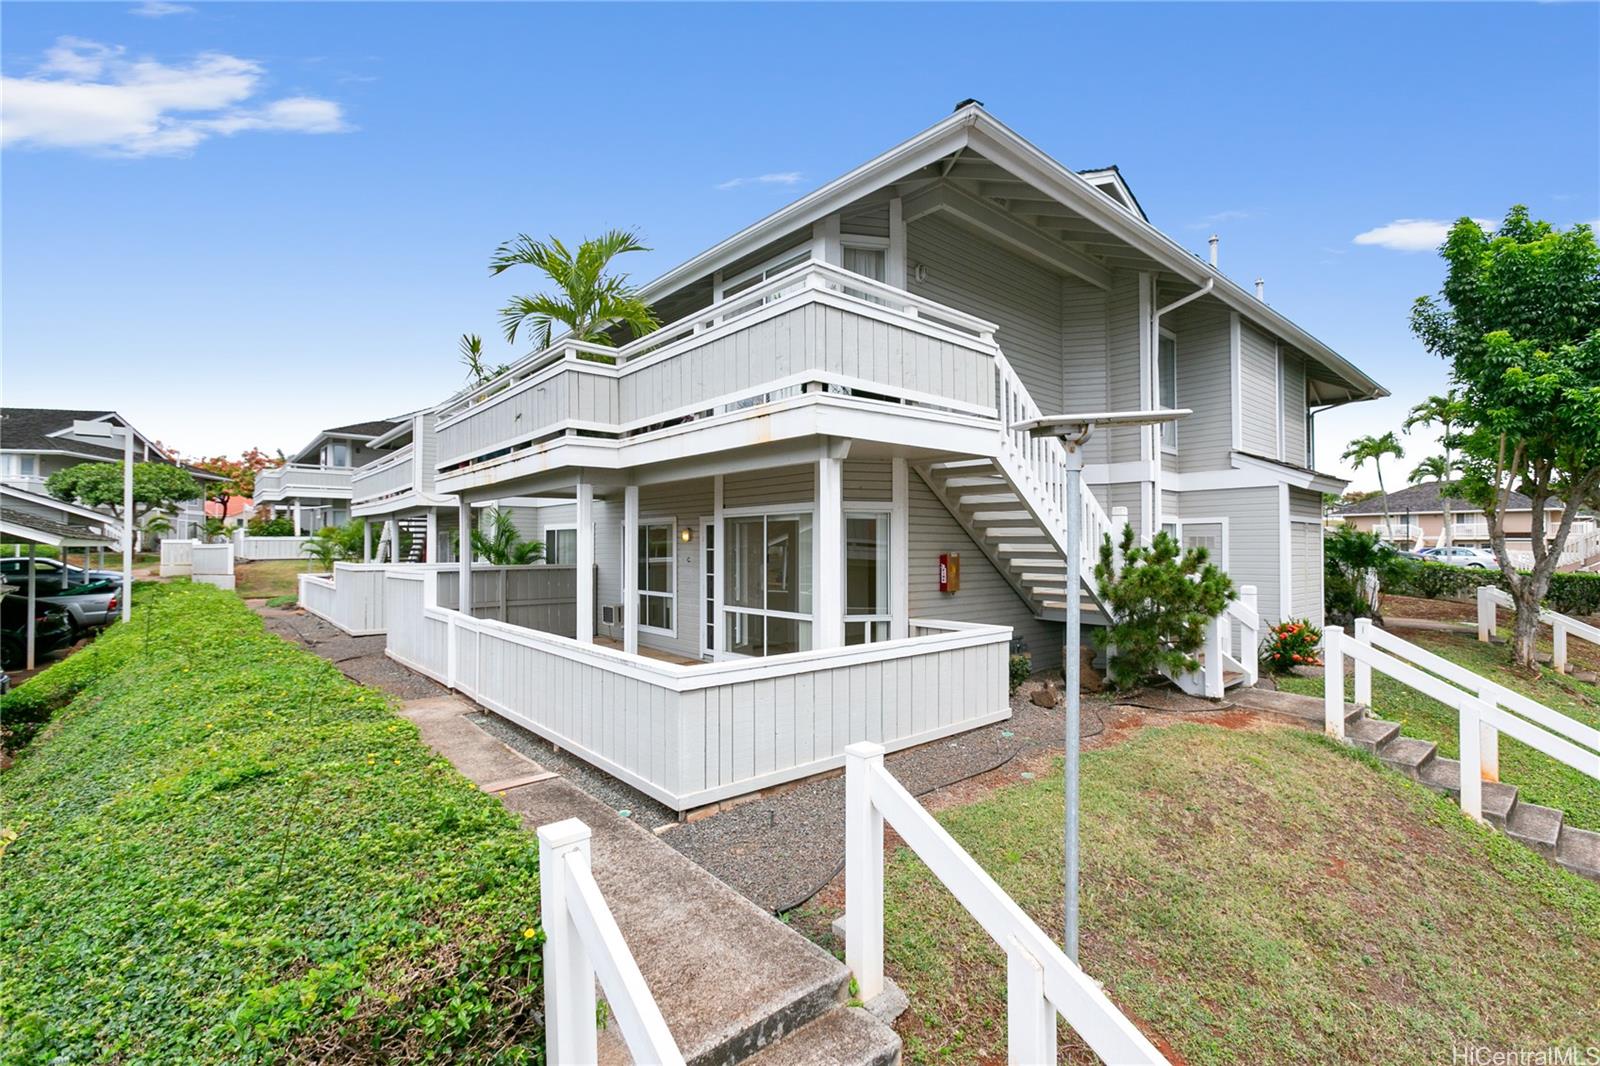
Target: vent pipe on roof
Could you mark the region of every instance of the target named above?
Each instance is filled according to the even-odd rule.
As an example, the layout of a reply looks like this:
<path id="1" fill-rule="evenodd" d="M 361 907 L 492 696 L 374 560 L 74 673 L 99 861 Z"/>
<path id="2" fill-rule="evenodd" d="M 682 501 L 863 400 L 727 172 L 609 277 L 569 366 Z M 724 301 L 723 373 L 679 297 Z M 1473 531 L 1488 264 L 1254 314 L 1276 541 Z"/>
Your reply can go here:
<path id="1" fill-rule="evenodd" d="M 1209 262 L 1212 267 L 1217 267 L 1219 262 L 1219 236 L 1215 233 L 1210 236 L 1208 243 L 1209 245 Z"/>
<path id="2" fill-rule="evenodd" d="M 961 101 L 954 107 L 953 111 L 957 112 L 971 105 L 974 105 L 980 108 L 984 106 L 982 101 L 974 98 L 966 98 Z"/>
<path id="3" fill-rule="evenodd" d="M 1265 302 L 1265 283 L 1264 279 L 1258 277 L 1255 282 L 1256 297 L 1260 302 Z"/>

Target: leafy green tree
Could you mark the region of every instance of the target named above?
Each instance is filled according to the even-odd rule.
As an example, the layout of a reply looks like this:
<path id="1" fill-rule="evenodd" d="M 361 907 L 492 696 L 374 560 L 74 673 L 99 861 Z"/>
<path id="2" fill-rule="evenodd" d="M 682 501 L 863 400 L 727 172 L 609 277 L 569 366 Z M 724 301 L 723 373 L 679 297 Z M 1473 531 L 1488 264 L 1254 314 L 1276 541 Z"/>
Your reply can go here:
<path id="1" fill-rule="evenodd" d="M 123 466 L 121 462 L 103 463 L 90 462 L 75 465 L 52 474 L 46 481 L 46 489 L 52 496 L 88 507 L 108 510 L 118 518 L 122 518 L 123 490 Z M 179 504 L 203 497 L 204 493 L 200 484 L 187 470 L 169 463 L 153 462 L 136 462 L 133 468 L 134 525 L 139 526 L 151 512 L 168 512 L 176 510 Z"/>
<path id="2" fill-rule="evenodd" d="M 1195 670 L 1200 665 L 1194 655 L 1203 645 L 1207 623 L 1220 614 L 1235 594 L 1230 576 L 1208 561 L 1208 553 L 1202 546 L 1183 550 L 1174 538 L 1159 531 L 1148 548 L 1137 543 L 1131 526 L 1124 526 L 1121 543 L 1122 565 L 1118 568 L 1110 534 L 1104 536 L 1095 570 L 1096 583 L 1115 620 L 1110 626 L 1093 630 L 1096 644 L 1110 652 L 1109 673 L 1118 690 L 1132 689 L 1165 671 L 1172 674 Z"/>
<path id="3" fill-rule="evenodd" d="M 490 512 L 490 526 L 488 533 L 475 527 L 471 532 L 471 542 L 474 558 L 495 565 L 523 565 L 539 561 L 544 557 L 544 544 L 539 541 L 523 540 L 510 514 L 497 507 Z"/>
<path id="4" fill-rule="evenodd" d="M 1526 208 L 1518 204 L 1491 235 L 1470 219 L 1457 221 L 1440 250 L 1447 271 L 1439 298 L 1419 297 L 1413 308 L 1411 327 L 1429 350 L 1449 362 L 1452 382 L 1462 397 L 1460 493 L 1485 510 L 1493 549 L 1515 606 L 1515 658 L 1518 665 L 1533 670 L 1539 609 L 1579 509 L 1600 504 L 1600 252 L 1590 226 L 1580 224 L 1564 231 L 1530 218 Z M 1531 499 L 1533 567 L 1524 574 L 1511 563 L 1506 544 L 1505 519 L 1512 491 Z M 1546 514 L 1553 503 L 1564 511 L 1554 532 L 1547 527 Z"/>
<path id="5" fill-rule="evenodd" d="M 1386 455 L 1399 459 L 1403 458 L 1404 452 L 1393 431 L 1388 431 L 1380 436 L 1366 435 L 1351 441 L 1341 458 L 1350 463 L 1357 469 L 1361 469 L 1369 459 L 1374 464 L 1383 501 L 1383 510 L 1386 530 L 1392 535 L 1392 521 L 1389 509 L 1389 503 L 1382 473 L 1381 460 Z"/>
<path id="6" fill-rule="evenodd" d="M 648 251 L 634 231 L 612 230 L 597 238 L 583 240 L 574 254 L 555 236 L 544 242 L 522 234 L 498 247 L 490 262 L 491 275 L 498 275 L 516 265 L 533 265 L 555 285 L 556 295 L 515 296 L 499 313 L 507 341 L 514 344 L 520 328 L 529 327 L 536 350 L 550 346 L 556 324 L 564 325 L 572 339 L 607 346 L 613 344 L 608 329 L 617 323 L 629 326 L 637 337 L 659 328 L 659 321 L 625 274 L 608 272 L 613 258 L 626 253 Z"/>

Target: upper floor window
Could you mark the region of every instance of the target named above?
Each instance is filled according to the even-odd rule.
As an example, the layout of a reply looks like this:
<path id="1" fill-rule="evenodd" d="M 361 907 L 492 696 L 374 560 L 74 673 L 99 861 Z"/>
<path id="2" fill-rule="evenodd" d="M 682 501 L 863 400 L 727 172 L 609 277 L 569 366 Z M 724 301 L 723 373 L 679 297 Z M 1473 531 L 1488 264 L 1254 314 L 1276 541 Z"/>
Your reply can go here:
<path id="1" fill-rule="evenodd" d="M 334 467 L 349 467 L 351 463 L 350 446 L 347 442 L 331 442 L 326 449 L 326 465 Z"/>
<path id="2" fill-rule="evenodd" d="M 1177 407 L 1176 378 L 1177 345 L 1174 335 L 1162 332 L 1159 340 L 1157 373 L 1158 379 L 1158 406 L 1169 410 Z M 1169 421 L 1161 424 L 1161 441 L 1164 448 L 1176 448 L 1176 422 Z"/>
<path id="3" fill-rule="evenodd" d="M 721 292 L 721 299 L 729 300 L 746 291 L 756 287 L 765 281 L 811 259 L 811 250 L 808 244 L 796 249 L 792 249 L 748 270 L 742 272 L 724 281 Z"/>
<path id="4" fill-rule="evenodd" d="M 842 247 L 842 266 L 849 271 L 882 282 L 886 280 L 887 246 L 867 245 L 863 243 L 856 243 L 847 238 Z"/>

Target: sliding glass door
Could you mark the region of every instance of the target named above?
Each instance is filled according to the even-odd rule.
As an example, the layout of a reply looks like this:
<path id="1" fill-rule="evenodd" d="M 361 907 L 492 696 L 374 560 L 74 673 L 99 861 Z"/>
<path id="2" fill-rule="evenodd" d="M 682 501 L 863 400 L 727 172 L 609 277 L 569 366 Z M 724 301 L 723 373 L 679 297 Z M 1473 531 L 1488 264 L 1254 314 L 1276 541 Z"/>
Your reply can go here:
<path id="1" fill-rule="evenodd" d="M 812 515 L 808 512 L 730 516 L 726 518 L 724 622 L 727 628 L 726 649 L 732 654 L 755 656 L 783 654 L 811 649 L 812 577 Z"/>

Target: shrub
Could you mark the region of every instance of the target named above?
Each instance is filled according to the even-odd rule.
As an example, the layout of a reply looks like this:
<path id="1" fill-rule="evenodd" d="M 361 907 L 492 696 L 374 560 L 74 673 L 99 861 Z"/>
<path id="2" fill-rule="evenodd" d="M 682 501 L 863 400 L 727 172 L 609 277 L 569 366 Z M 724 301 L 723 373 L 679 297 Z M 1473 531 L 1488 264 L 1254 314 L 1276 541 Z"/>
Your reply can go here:
<path id="1" fill-rule="evenodd" d="M 1031 656 L 1026 654 L 1012 654 L 1009 659 L 1009 691 L 1014 694 L 1023 682 L 1028 680 L 1032 673 Z"/>
<path id="2" fill-rule="evenodd" d="M 294 528 L 292 519 L 286 516 L 268 516 L 264 514 L 259 514 L 252 517 L 247 524 L 247 531 L 251 536 L 285 537 L 294 535 Z"/>
<path id="3" fill-rule="evenodd" d="M 1287 673 L 1296 666 L 1314 666 L 1323 665 L 1318 653 L 1322 638 L 1322 631 L 1304 618 L 1279 623 L 1271 628 L 1263 643 L 1260 653 L 1260 659 L 1273 673 Z"/>
<path id="4" fill-rule="evenodd" d="M 537 845 L 500 803 L 473 786 L 422 743 L 414 726 L 393 714 L 388 697 L 345 680 L 333 666 L 270 634 L 234 594 L 206 586 L 175 583 L 138 589 L 134 623 L 113 625 L 90 648 L 43 672 L 0 703 L 7 715 L 18 701 L 68 698 L 51 735 L 32 744 L 5 775 L 5 825 L 18 834 L 4 853 L 6 896 L 0 922 L 0 1062 L 531 1062 L 540 1058 L 543 1043 Z"/>
<path id="5" fill-rule="evenodd" d="M 1395 568 L 1385 581 L 1385 591 L 1391 594 L 1427 598 L 1473 598 L 1479 586 L 1488 585 L 1505 590 L 1508 584 L 1499 569 L 1458 567 L 1447 564 L 1413 560 L 1402 560 L 1403 565 Z M 1600 613 L 1600 573 L 1584 572 L 1557 572 L 1551 576 L 1550 586 L 1544 601 L 1547 607 L 1564 614 L 1583 616 Z"/>
<path id="6" fill-rule="evenodd" d="M 1407 561 L 1378 536 L 1343 525 L 1324 538 L 1324 615 L 1331 623 L 1348 624 L 1355 618 L 1377 616 L 1377 610 L 1369 595 L 1369 580 L 1376 575 L 1381 586 L 1387 588 L 1390 574 Z"/>
<path id="7" fill-rule="evenodd" d="M 1110 535 L 1104 536 L 1095 570 L 1097 584 L 1114 620 L 1110 626 L 1094 629 L 1094 641 L 1109 652 L 1108 673 L 1118 689 L 1131 689 L 1164 671 L 1170 674 L 1192 671 L 1199 665 L 1194 655 L 1203 644 L 1207 623 L 1219 615 L 1234 594 L 1230 577 L 1210 562 L 1205 548 L 1182 549 L 1166 532 L 1158 532 L 1149 548 L 1136 543 L 1132 526 L 1125 526 L 1121 546 L 1123 564 L 1118 570 Z"/>

